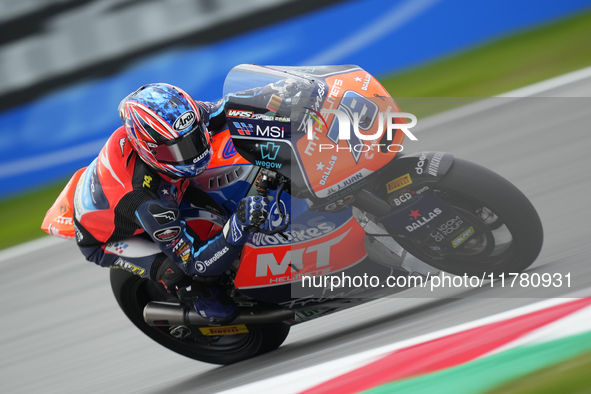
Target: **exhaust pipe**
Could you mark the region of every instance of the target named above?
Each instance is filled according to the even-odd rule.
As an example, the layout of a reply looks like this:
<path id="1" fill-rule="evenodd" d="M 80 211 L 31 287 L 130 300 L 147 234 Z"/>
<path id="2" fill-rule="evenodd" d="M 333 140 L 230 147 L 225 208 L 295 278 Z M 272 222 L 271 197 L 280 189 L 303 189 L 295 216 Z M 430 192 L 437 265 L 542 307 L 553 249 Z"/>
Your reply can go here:
<path id="1" fill-rule="evenodd" d="M 152 301 L 147 304 L 144 309 L 144 319 L 147 324 L 151 326 L 210 326 L 212 322 L 201 316 L 194 310 L 187 305 L 183 305 L 172 303 Z M 252 324 L 275 323 L 296 318 L 293 311 L 278 306 L 270 305 L 265 305 L 252 308 L 240 308 L 237 317 L 230 322 L 223 324 Z"/>

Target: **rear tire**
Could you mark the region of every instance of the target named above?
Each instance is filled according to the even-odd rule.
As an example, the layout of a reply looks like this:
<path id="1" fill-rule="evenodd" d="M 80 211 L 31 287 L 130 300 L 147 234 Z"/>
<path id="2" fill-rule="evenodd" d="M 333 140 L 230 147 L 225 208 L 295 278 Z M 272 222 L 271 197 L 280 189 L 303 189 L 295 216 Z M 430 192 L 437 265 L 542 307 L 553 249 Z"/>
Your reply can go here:
<path id="1" fill-rule="evenodd" d="M 504 248 L 498 246 L 500 242 L 491 238 L 482 240 L 481 252 L 460 254 L 465 245 L 459 248 L 458 254 L 438 258 L 427 246 L 422 246 L 400 234 L 393 234 L 397 242 L 415 257 L 441 270 L 457 275 L 479 276 L 485 273 L 501 274 L 521 272 L 531 265 L 540 253 L 543 241 L 543 231 L 540 219 L 534 207 L 525 195 L 507 180 L 490 170 L 462 159 L 454 159 L 453 164 L 444 177 L 431 188 L 437 196 L 458 211 L 461 211 L 475 220 L 480 220 L 477 225 L 486 227 L 492 233 L 503 231 L 510 235 L 511 239 Z M 496 255 L 490 251 L 494 248 L 501 251 Z"/>
<path id="2" fill-rule="evenodd" d="M 244 334 L 222 336 L 219 341 L 209 344 L 205 344 L 189 338 L 182 340 L 170 336 L 168 327 L 156 327 L 150 326 L 143 320 L 143 310 L 146 304 L 151 301 L 158 301 L 179 302 L 175 298 L 166 292 L 160 284 L 119 269 L 111 269 L 110 278 L 114 295 L 120 307 L 133 324 L 149 337 L 161 345 L 179 354 L 202 362 L 225 365 L 242 361 L 278 348 L 288 335 L 290 326 L 283 323 L 277 323 L 259 326 Z"/>

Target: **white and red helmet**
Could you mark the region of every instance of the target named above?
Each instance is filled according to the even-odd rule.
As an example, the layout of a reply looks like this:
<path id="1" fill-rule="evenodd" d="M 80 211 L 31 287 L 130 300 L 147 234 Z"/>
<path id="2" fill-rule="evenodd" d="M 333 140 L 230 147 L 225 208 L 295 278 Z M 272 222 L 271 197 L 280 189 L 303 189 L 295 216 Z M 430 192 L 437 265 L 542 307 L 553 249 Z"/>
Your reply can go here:
<path id="1" fill-rule="evenodd" d="M 212 151 L 209 133 L 204 123 L 198 106 L 190 96 L 180 88 L 164 83 L 144 85 L 139 89 L 122 100 L 119 106 L 119 113 L 132 146 L 144 162 L 159 172 L 175 178 L 185 178 L 197 176 L 206 169 L 212 157 Z"/>

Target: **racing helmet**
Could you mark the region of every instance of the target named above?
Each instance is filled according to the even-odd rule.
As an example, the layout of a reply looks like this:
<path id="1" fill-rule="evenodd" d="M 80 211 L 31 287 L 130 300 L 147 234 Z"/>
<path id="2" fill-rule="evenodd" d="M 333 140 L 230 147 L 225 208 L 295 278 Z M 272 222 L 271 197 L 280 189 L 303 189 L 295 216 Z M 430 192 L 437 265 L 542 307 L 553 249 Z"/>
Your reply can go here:
<path id="1" fill-rule="evenodd" d="M 210 136 L 196 102 L 185 92 L 180 88 L 164 83 L 157 83 L 143 86 L 123 99 L 119 106 L 119 114 L 127 132 L 129 141 L 142 160 L 157 171 L 174 178 L 187 178 L 196 176 L 203 172 L 208 166 L 212 156 L 212 152 Z"/>

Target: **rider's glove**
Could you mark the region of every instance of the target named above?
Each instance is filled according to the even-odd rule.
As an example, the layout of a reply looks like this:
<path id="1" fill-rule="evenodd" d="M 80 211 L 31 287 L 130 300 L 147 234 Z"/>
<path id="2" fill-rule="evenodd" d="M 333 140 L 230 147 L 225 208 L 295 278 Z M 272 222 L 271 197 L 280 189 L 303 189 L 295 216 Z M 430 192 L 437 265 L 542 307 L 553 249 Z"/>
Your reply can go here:
<path id="1" fill-rule="evenodd" d="M 267 220 L 268 214 L 269 202 L 266 197 L 258 196 L 250 196 L 241 200 L 238 206 L 237 210 L 223 228 L 224 235 L 228 243 L 235 246 L 242 245 L 246 242 L 248 232 L 251 228 L 260 226 Z"/>
<path id="2" fill-rule="evenodd" d="M 235 213 L 238 223 L 244 227 L 253 226 L 260 226 L 267 220 L 268 214 L 269 202 L 267 198 L 258 195 L 256 196 L 250 196 L 241 200 L 237 208 L 237 212 Z"/>

